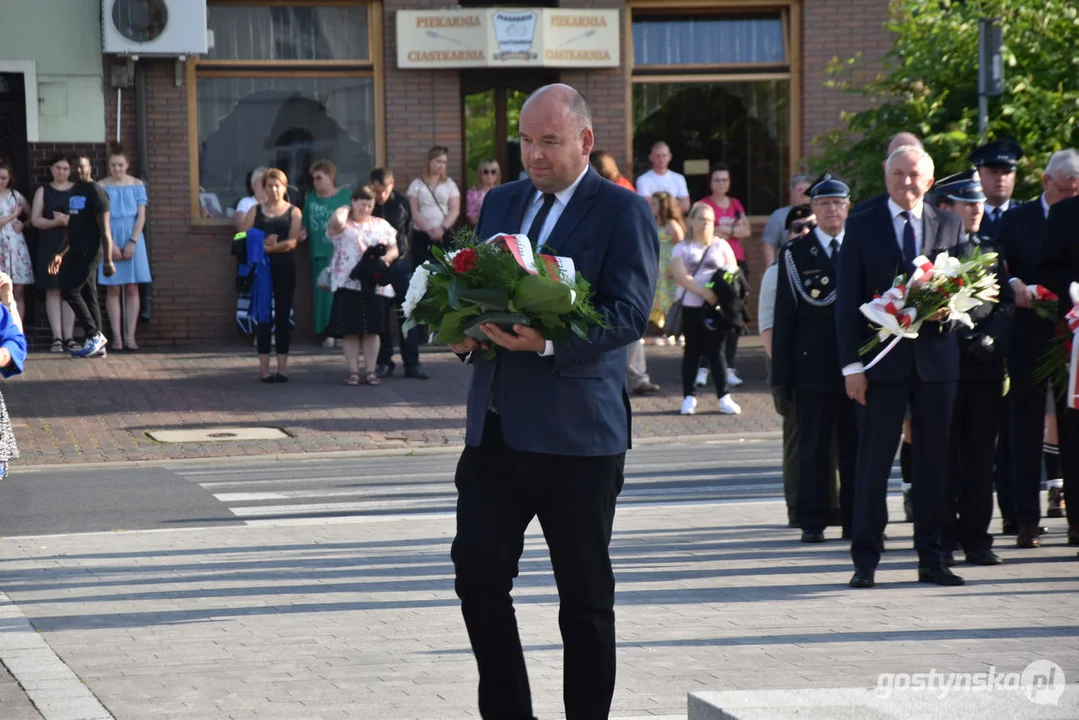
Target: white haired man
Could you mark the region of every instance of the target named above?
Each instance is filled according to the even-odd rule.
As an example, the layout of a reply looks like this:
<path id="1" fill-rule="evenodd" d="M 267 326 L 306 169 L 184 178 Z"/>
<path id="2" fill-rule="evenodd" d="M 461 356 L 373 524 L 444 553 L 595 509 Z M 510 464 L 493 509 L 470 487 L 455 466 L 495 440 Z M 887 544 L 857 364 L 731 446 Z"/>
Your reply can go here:
<path id="1" fill-rule="evenodd" d="M 939 211 L 923 200 L 933 182 L 934 162 L 922 148 L 907 144 L 896 149 L 885 162 L 888 201 L 848 219 L 838 267 L 836 313 L 838 349 L 848 396 L 861 405 L 853 512 L 853 535 L 851 553 L 856 568 L 849 585 L 856 588 L 873 587 L 883 545 L 883 533 L 887 520 L 886 489 L 907 406 L 912 412 L 915 544 L 919 559 L 918 581 L 945 585 L 961 585 L 964 581 L 945 567 L 940 534 L 946 514 L 948 439 L 959 371 L 958 338 L 936 323 L 925 323 L 917 339 L 902 341 L 876 365 L 867 371 L 858 350 L 874 334 L 858 308 L 891 287 L 897 266 L 911 273 L 916 256 L 932 256 L 941 251 L 953 251 L 965 241 L 962 221 L 954 214 Z"/>

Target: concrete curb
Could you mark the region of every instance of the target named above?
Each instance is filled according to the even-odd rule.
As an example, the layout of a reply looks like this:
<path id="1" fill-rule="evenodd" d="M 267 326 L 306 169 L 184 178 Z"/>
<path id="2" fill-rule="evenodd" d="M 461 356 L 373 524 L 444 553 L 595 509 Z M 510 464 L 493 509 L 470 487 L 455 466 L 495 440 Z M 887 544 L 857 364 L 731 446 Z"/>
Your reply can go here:
<path id="1" fill-rule="evenodd" d="M 91 691 L 51 648 L 18 607 L 5 593 L 0 593 L 0 659 L 27 694 L 45 720 L 67 720 L 73 718 L 84 720 L 114 720 L 114 716 L 105 708 Z"/>
<path id="2" fill-rule="evenodd" d="M 454 454 L 461 452 L 461 445 L 436 447 L 414 447 L 298 453 L 272 453 L 265 455 L 233 455 L 214 457 L 119 461 L 112 462 L 59 463 L 40 465 L 18 466 L 18 473 L 54 472 L 64 470 L 84 470 L 125 469 L 143 467 L 187 466 L 249 463 L 253 460 L 286 462 L 304 460 L 325 460 L 378 457 L 401 457 L 431 455 Z M 743 432 L 737 437 L 718 437 L 712 434 L 702 435 L 662 436 L 634 439 L 634 446 L 645 446 L 661 444 L 723 444 L 775 440 L 781 439 L 782 433 L 773 431 Z"/>

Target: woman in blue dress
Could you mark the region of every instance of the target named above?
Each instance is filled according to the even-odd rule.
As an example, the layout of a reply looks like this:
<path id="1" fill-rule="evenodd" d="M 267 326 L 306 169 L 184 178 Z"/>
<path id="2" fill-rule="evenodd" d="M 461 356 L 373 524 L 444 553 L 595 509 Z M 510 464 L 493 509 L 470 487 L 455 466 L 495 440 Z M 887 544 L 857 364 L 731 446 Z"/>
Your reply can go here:
<path id="1" fill-rule="evenodd" d="M 110 144 L 108 160 L 109 176 L 99 183 L 109 196 L 111 212 L 110 228 L 113 240 L 112 256 L 117 270 L 113 276 L 106 278 L 99 266 L 97 283 L 107 287 L 106 307 L 113 337 L 109 349 L 136 351 L 138 347 L 135 337 L 140 308 L 139 284 L 152 282 L 143 232 L 148 194 L 142 181 L 128 174 L 129 163 L 123 150 L 118 144 Z M 123 308 L 120 302 L 123 292 Z"/>

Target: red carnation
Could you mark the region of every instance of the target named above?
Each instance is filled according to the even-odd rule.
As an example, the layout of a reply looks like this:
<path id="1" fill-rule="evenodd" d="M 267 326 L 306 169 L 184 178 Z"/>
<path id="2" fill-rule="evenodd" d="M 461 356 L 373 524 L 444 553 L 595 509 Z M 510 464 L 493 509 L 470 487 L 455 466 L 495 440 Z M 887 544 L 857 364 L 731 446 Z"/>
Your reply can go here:
<path id="1" fill-rule="evenodd" d="M 959 287 L 963 287 L 965 284 L 963 278 L 957 278 L 957 283 Z"/>
<path id="2" fill-rule="evenodd" d="M 458 273 L 466 273 L 472 271 L 478 262 L 478 254 L 473 248 L 465 248 L 456 254 L 453 259 L 453 263 L 454 271 Z"/>

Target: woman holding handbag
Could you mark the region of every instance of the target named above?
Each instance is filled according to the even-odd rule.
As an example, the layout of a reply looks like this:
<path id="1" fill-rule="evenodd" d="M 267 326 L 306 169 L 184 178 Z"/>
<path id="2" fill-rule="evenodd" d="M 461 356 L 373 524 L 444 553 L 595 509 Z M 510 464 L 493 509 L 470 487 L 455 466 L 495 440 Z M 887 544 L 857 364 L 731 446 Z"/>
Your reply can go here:
<path id="1" fill-rule="evenodd" d="M 708 361 L 714 375 L 719 411 L 724 414 L 741 414 L 741 409 L 729 394 L 725 358 L 720 351 L 724 333 L 706 326 L 706 307 L 714 307 L 717 302 L 716 294 L 706 286 L 718 269 L 738 272 L 737 261 L 729 244 L 715 233 L 715 212 L 708 204 L 698 202 L 690 209 L 687 237 L 673 249 L 670 263 L 671 273 L 679 288 L 677 292 L 678 307 L 668 314 L 668 325 L 680 324 L 681 328 L 669 327 L 664 331 L 675 332 L 680 329 L 685 338 L 682 366 L 682 380 L 684 399 L 679 412 L 684 415 L 694 414 L 697 406 L 695 378 L 702 357 Z"/>
<path id="2" fill-rule="evenodd" d="M 426 163 L 421 177 L 414 179 L 407 190 L 414 227 L 412 247 L 412 266 L 417 267 L 431 258 L 430 245 L 442 245 L 448 238 L 459 217 L 461 200 L 460 191 L 454 181 L 447 176 L 448 158 L 448 147 L 434 146 L 428 151 Z"/>

